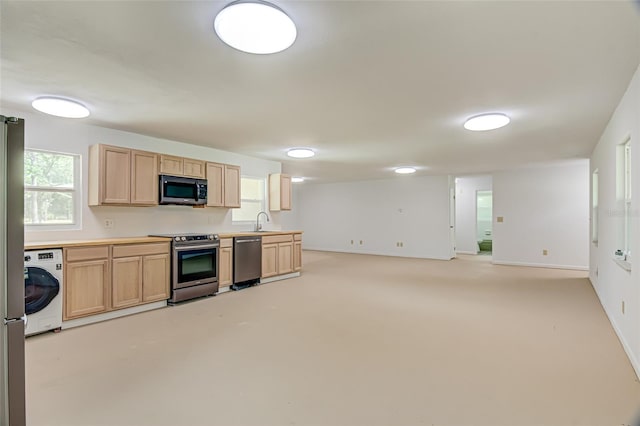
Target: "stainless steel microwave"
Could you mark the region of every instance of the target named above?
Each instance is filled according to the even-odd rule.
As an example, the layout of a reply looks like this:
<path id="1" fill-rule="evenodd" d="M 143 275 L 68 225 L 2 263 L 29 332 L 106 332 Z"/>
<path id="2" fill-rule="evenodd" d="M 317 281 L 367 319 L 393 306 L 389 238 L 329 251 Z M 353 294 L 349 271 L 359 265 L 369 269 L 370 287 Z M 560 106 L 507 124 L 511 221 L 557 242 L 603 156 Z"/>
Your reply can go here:
<path id="1" fill-rule="evenodd" d="M 164 205 L 168 204 L 187 205 L 203 205 L 207 203 L 207 180 L 192 178 L 167 175 L 159 175 L 159 204 Z"/>

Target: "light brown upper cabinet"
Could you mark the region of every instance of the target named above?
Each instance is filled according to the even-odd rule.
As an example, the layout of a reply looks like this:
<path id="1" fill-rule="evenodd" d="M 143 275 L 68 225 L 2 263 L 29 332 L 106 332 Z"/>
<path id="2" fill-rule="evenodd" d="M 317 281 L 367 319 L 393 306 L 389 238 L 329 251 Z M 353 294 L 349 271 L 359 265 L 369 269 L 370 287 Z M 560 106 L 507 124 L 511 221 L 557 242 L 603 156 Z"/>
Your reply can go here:
<path id="1" fill-rule="evenodd" d="M 269 209 L 272 211 L 291 210 L 292 206 L 292 193 L 291 176 L 286 174 L 278 173 L 280 174 L 269 174 Z"/>
<path id="2" fill-rule="evenodd" d="M 160 167 L 159 165 L 160 174 L 165 174 L 177 176 L 183 176 L 199 178 L 205 178 L 205 161 L 169 155 L 161 154 L 159 160 Z"/>
<path id="3" fill-rule="evenodd" d="M 158 155 L 154 153 L 134 150 L 131 150 L 131 204 L 138 205 L 154 205 L 158 204 L 158 178 L 157 159 Z"/>
<path id="4" fill-rule="evenodd" d="M 237 208 L 241 208 L 240 181 L 240 166 L 225 165 L 225 194 L 224 198 L 226 207 Z"/>
<path id="5" fill-rule="evenodd" d="M 93 206 L 104 205 L 158 205 L 158 187 L 157 154 L 143 151 L 132 150 L 127 148 L 98 144 L 90 147 L 89 154 L 89 205 Z"/>
<path id="6" fill-rule="evenodd" d="M 159 170 L 160 174 L 165 174 L 178 176 L 182 176 L 184 173 L 184 163 L 182 157 L 173 156 L 169 155 L 161 154 L 159 157 Z"/>
<path id="7" fill-rule="evenodd" d="M 191 177 L 200 178 L 205 179 L 205 161 L 201 160 L 197 160 L 186 158 L 182 161 L 184 162 L 184 176 Z"/>
<path id="8" fill-rule="evenodd" d="M 220 207 L 236 208 L 240 207 L 240 167 L 231 165 L 207 162 L 206 165 L 206 176 L 208 184 L 207 206 Z"/>

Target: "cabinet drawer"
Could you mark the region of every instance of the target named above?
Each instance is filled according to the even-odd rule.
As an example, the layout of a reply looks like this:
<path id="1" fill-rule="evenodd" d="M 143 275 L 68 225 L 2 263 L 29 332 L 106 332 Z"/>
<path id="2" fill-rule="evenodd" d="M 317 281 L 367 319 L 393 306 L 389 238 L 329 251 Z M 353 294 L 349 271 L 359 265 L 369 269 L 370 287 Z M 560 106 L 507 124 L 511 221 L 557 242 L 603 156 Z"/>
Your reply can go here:
<path id="1" fill-rule="evenodd" d="M 109 257 L 109 246 L 89 246 L 85 247 L 80 247 L 64 248 L 64 257 L 66 262 L 81 261 L 85 260 L 100 259 L 105 259 Z"/>
<path id="2" fill-rule="evenodd" d="M 130 257 L 146 255 L 163 254 L 169 254 L 169 242 L 165 243 L 159 243 L 136 244 L 126 245 L 113 245 L 113 258 L 126 257 Z"/>
<path id="3" fill-rule="evenodd" d="M 220 246 L 221 248 L 232 247 L 233 245 L 233 239 L 231 238 L 223 238 L 225 239 L 220 239 Z"/>
<path id="4" fill-rule="evenodd" d="M 301 241 L 302 239 L 302 234 L 294 234 L 294 241 Z"/>
<path id="5" fill-rule="evenodd" d="M 289 242 L 293 241 L 293 237 L 292 234 L 284 234 L 286 235 L 282 235 L 264 236 L 262 238 L 262 243 L 265 244 L 276 243 Z"/>

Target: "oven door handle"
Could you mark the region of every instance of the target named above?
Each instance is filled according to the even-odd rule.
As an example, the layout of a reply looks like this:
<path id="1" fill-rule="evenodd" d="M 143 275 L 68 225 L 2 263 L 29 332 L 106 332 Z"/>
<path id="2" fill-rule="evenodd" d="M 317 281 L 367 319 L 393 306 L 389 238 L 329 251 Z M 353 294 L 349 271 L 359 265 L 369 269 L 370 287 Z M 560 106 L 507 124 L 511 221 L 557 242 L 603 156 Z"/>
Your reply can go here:
<path id="1" fill-rule="evenodd" d="M 175 252 L 176 251 L 180 251 L 198 249 L 200 249 L 219 248 L 220 244 L 219 243 L 215 244 L 197 245 L 182 246 L 174 247 Z"/>

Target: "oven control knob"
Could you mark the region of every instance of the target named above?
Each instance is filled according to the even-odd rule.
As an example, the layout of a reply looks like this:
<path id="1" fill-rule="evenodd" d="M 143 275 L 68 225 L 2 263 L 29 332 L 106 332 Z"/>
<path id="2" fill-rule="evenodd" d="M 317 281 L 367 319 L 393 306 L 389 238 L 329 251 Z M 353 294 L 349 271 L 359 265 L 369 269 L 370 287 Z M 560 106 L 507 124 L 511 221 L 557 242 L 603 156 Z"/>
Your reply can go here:
<path id="1" fill-rule="evenodd" d="M 180 237 L 177 237 L 177 236 L 173 239 L 176 241 L 180 241 Z"/>
<path id="2" fill-rule="evenodd" d="M 181 239 L 181 241 L 186 241 L 187 238 L 184 236 L 180 237 Z"/>
<path id="3" fill-rule="evenodd" d="M 213 241 L 214 237 L 213 235 L 209 235 L 208 237 L 211 241 L 212 239 Z"/>

